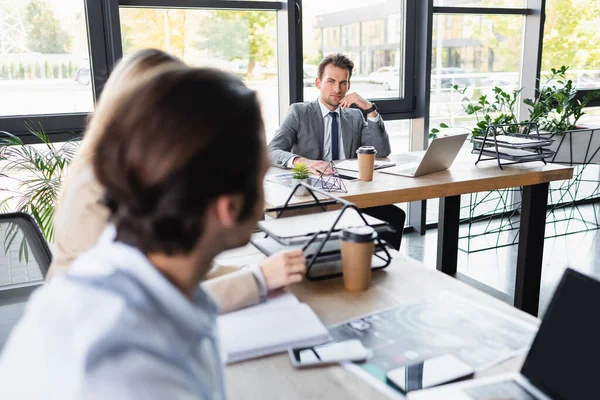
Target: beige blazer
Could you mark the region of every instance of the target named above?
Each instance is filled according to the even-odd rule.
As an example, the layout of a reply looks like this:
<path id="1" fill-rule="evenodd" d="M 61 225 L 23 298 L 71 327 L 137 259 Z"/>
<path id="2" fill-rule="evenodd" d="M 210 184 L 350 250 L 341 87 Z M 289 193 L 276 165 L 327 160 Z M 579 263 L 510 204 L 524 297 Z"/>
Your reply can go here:
<path id="1" fill-rule="evenodd" d="M 95 244 L 106 225 L 109 214 L 109 210 L 100 202 L 103 198 L 103 189 L 94 174 L 92 166 L 82 159 L 75 159 L 69 172 L 69 176 L 62 190 L 55 215 L 55 242 L 53 246 L 53 259 L 47 275 L 48 280 L 57 272 L 67 270 L 69 266 L 79 254 L 89 249 Z M 203 287 L 209 291 L 220 305 L 220 312 L 224 313 L 258 303 L 260 299 L 258 285 L 251 271 L 222 266 L 213 268 L 206 277 Z"/>

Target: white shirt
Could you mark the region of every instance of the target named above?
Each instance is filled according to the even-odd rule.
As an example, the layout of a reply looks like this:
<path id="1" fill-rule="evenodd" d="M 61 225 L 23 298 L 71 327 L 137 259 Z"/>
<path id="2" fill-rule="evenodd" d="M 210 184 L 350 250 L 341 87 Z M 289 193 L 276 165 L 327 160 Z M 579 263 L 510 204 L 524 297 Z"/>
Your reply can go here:
<path id="1" fill-rule="evenodd" d="M 339 160 L 343 160 L 347 158 L 344 152 L 342 131 L 340 113 L 340 106 L 333 111 L 330 111 L 322 102 L 319 97 L 318 101 L 324 121 L 324 134 L 323 161 L 332 161 L 331 135 L 332 117 L 329 112 L 335 112 L 338 114 L 337 121 L 338 125 L 339 147 Z M 289 158 L 286 164 L 286 168 L 293 168 L 294 164 L 293 163 L 298 156 Z M 368 121 L 377 122 L 380 118 L 379 114 L 374 118 L 368 117 Z"/>
<path id="2" fill-rule="evenodd" d="M 216 324 L 217 306 L 206 292 L 199 287 L 192 300 L 186 297 L 152 266 L 145 256 L 135 248 L 111 240 L 112 235 L 103 234 L 96 246 L 78 258 L 72 265 L 68 273 L 58 275 L 34 293 L 28 303 L 23 317 L 12 332 L 0 358 L 0 399 L 225 399 L 222 367 L 217 340 Z"/>

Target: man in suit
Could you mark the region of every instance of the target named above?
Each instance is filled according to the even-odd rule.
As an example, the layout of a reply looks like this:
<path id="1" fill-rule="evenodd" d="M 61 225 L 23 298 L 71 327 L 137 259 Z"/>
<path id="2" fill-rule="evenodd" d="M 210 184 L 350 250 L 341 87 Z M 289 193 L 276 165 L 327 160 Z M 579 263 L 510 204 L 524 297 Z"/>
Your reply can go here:
<path id="1" fill-rule="evenodd" d="M 329 161 L 357 158 L 356 151 L 359 147 L 367 145 L 375 147 L 378 157 L 387 157 L 391 152 L 390 142 L 382 119 L 375 105 L 355 92 L 348 94 L 352 72 L 354 65 L 350 59 L 342 54 L 332 54 L 324 58 L 318 66 L 318 75 L 315 81 L 315 86 L 320 92 L 319 98 L 314 101 L 292 104 L 284 121 L 269 144 L 269 155 L 272 165 L 283 168 L 291 168 L 298 163 L 305 163 L 312 174 L 318 175 L 321 173 L 330 174 Z M 396 206 L 384 206 L 362 209 L 365 213 L 388 222 L 398 231 L 395 235 L 387 235 L 383 238 L 395 248 L 399 249 L 405 218 L 405 212 Z"/>
<path id="2" fill-rule="evenodd" d="M 356 151 L 360 146 L 367 145 L 376 147 L 378 157 L 387 157 L 391 152 L 389 139 L 383 121 L 377 112 L 376 106 L 356 93 L 347 94 L 354 65 L 352 61 L 342 54 L 328 55 L 319 65 L 315 85 L 320 91 L 319 98 L 310 102 L 298 103 L 291 105 L 288 115 L 269 144 L 269 153 L 271 162 L 274 166 L 291 168 L 296 163 L 305 163 L 313 174 L 317 174 L 325 170 L 329 161 L 356 158 Z"/>

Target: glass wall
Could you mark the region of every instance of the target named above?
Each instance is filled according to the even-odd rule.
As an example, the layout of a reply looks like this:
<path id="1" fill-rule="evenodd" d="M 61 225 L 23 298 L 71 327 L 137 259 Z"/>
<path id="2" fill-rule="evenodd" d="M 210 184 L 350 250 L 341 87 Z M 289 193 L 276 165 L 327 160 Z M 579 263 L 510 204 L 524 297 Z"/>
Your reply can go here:
<path id="1" fill-rule="evenodd" d="M 521 8 L 526 6 L 526 0 L 434 0 L 434 6 L 466 7 L 478 7 L 501 8 Z"/>
<path id="2" fill-rule="evenodd" d="M 11 116 L 89 112 L 94 110 L 93 92 L 91 82 L 89 47 L 83 0 L 0 0 L 0 116 Z"/>
<path id="3" fill-rule="evenodd" d="M 466 108 L 470 102 L 476 102 L 481 95 L 494 96 L 493 88 L 497 86 L 508 92 L 518 89 L 519 71 L 521 60 L 521 42 L 524 17 L 519 15 L 486 15 L 436 14 L 433 21 L 432 62 L 430 112 L 430 127 L 434 128 L 443 123 L 455 128 L 471 128 L 476 121 L 475 117 L 466 113 Z M 453 88 L 455 84 L 459 90 L 464 90 L 464 94 Z"/>
<path id="4" fill-rule="evenodd" d="M 404 0 L 379 0 L 374 3 L 361 0 L 323 2 L 318 0 L 303 0 L 303 43 L 304 65 L 304 100 L 316 99 L 318 91 L 314 88 L 317 66 L 325 55 L 340 52 L 349 56 L 355 63 L 352 79 L 352 90 L 370 99 L 380 99 L 403 98 L 405 91 L 404 85 L 405 43 L 405 20 L 406 6 Z"/>
<path id="5" fill-rule="evenodd" d="M 542 74 L 549 74 L 551 69 L 566 66 L 570 67 L 568 77 L 573 80 L 574 85 L 579 89 L 593 89 L 600 88 L 600 48 L 598 44 L 600 40 L 600 2 L 596 1 L 574 0 L 547 0 L 542 59 Z"/>
<path id="6" fill-rule="evenodd" d="M 147 8 L 121 8 L 120 10 L 122 44 L 124 54 L 148 47 L 155 47 L 177 56 L 190 65 L 219 68 L 236 74 L 251 88 L 257 91 L 262 105 L 263 116 L 268 141 L 279 125 L 279 98 L 277 52 L 276 11 L 222 10 Z"/>

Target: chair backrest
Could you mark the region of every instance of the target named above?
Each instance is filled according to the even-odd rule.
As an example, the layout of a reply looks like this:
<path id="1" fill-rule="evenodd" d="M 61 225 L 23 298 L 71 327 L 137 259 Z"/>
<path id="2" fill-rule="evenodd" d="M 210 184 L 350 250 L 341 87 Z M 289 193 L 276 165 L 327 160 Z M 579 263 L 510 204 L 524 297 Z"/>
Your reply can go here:
<path id="1" fill-rule="evenodd" d="M 51 252 L 38 226 L 30 215 L 23 213 L 0 214 L 0 349 L 1 349 L 9 333 L 22 314 L 28 299 L 32 292 L 44 283 L 44 279 L 48 270 L 51 260 Z"/>
<path id="2" fill-rule="evenodd" d="M 29 214 L 18 212 L 12 213 L 0 214 L 0 260 L 17 261 L 26 268 L 31 263 L 36 263 L 43 277 L 45 277 L 51 261 L 51 252 L 47 243 L 42 233 L 33 218 Z"/>

